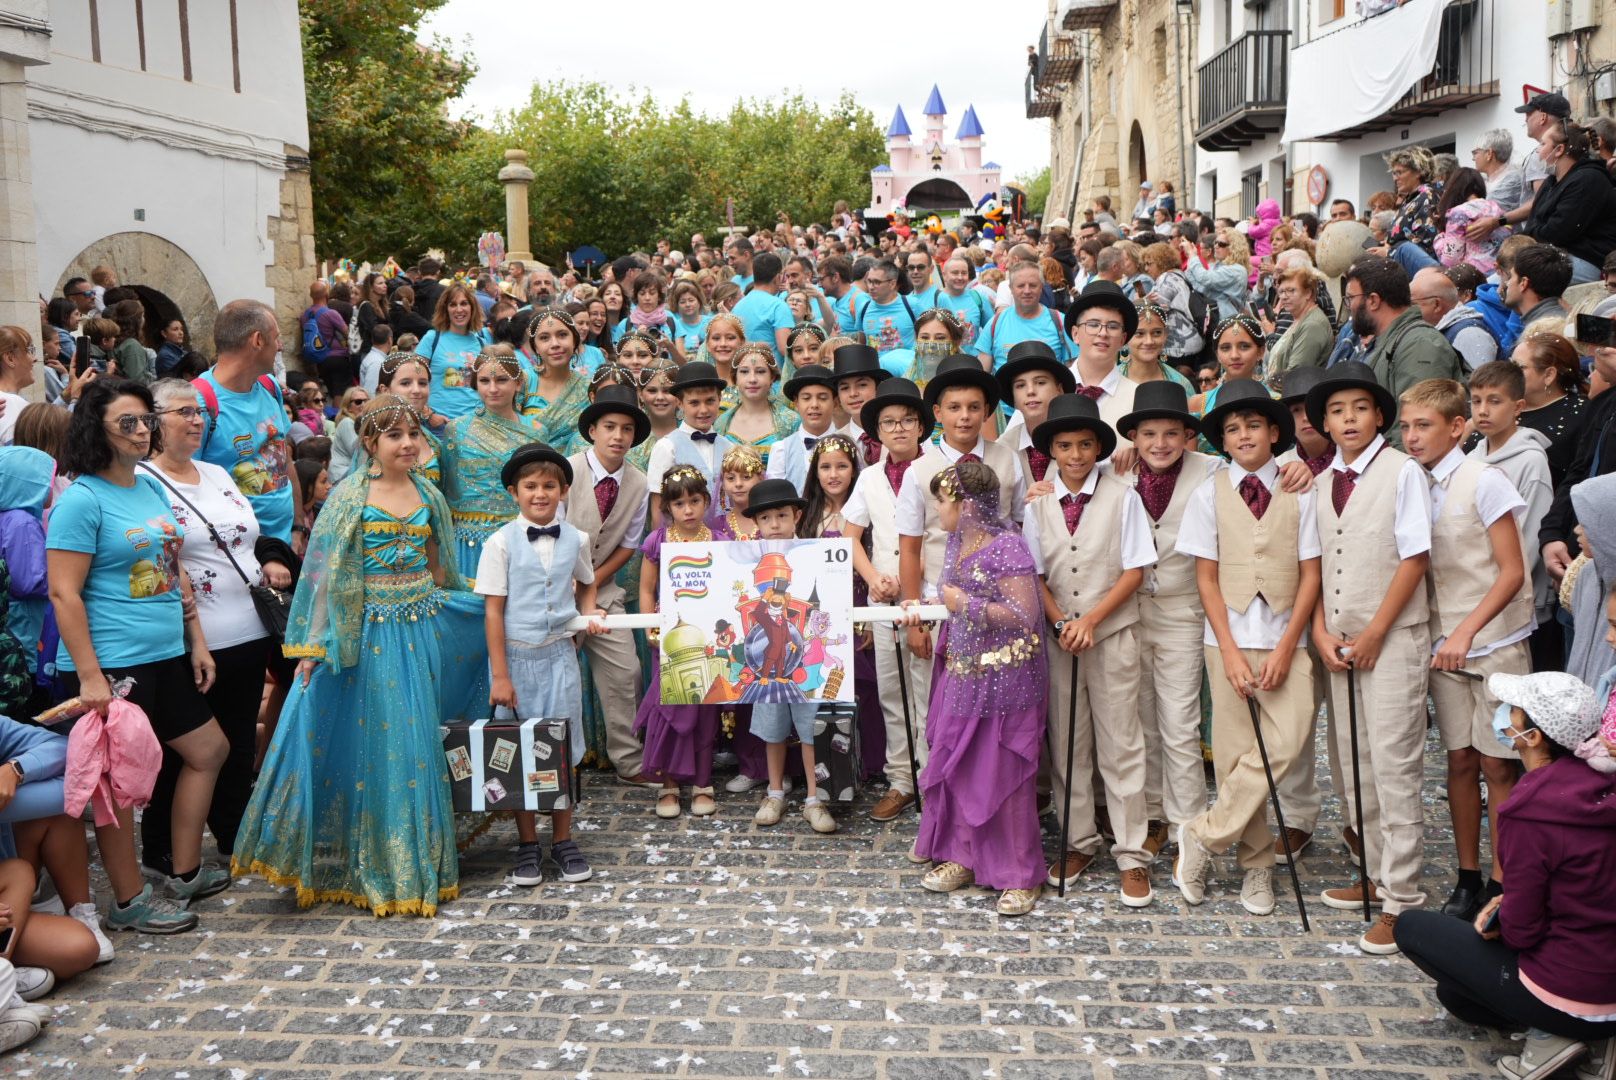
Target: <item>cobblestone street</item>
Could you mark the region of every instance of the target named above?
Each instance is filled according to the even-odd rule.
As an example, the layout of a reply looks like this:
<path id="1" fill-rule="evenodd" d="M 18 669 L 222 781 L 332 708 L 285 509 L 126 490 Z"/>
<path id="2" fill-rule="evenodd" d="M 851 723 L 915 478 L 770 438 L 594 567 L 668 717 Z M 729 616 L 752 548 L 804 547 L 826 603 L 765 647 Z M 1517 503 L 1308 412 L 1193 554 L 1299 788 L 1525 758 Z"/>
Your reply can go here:
<path id="1" fill-rule="evenodd" d="M 847 814 L 839 836 L 816 838 L 795 811 L 771 831 L 751 826 L 752 796 L 721 796 L 717 818 L 658 821 L 649 795 L 592 775 L 580 837 L 597 871 L 591 883 L 520 889 L 500 884 L 514 833 L 506 822 L 478 840 L 462 864 L 463 896 L 432 919 L 382 919 L 330 905 L 299 913 L 291 896 L 253 879 L 199 905 L 201 930 L 172 938 L 118 936 L 118 958 L 53 995 L 54 1019 L 37 1042 L 0 1063 L 12 1075 L 192 1077 L 415 1075 L 676 1076 L 956 1078 L 1289 1078 L 1448 1080 L 1492 1075 L 1504 1041 L 1445 1019 L 1419 973 L 1402 958 L 1366 958 L 1353 945 L 1362 923 L 1311 901 L 1321 888 L 1350 878 L 1334 805 L 1302 867 L 1314 930 L 1301 933 L 1282 862 L 1274 880 L 1281 907 L 1268 919 L 1243 913 L 1232 859 L 1221 859 L 1208 903 L 1190 912 L 1158 865 L 1155 905 L 1135 912 L 1117 902 L 1115 866 L 1103 858 L 1065 901 L 1048 894 L 1033 915 L 1000 920 L 986 891 L 929 895 L 903 854 L 914 835 L 913 815 L 887 827 Z M 1450 885 L 1446 803 L 1429 799 L 1427 888 L 1439 904 Z M 1426 791 L 1439 790 L 1432 742 Z"/>

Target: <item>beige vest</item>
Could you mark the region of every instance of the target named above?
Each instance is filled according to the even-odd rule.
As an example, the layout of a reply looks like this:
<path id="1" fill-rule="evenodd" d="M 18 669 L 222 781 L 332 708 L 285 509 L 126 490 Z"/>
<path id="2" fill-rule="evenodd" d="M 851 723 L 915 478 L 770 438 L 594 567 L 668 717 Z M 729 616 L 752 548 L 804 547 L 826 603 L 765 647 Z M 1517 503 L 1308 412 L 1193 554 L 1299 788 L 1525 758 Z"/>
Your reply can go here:
<path id="1" fill-rule="evenodd" d="M 900 571 L 900 540 L 896 525 L 897 496 L 886 476 L 885 465 L 888 455 L 884 448 L 877 464 L 861 469 L 859 483 L 870 518 L 870 524 L 866 531 L 870 539 L 870 559 L 878 572 L 897 576 Z M 929 443 L 922 443 L 920 456 L 909 467 L 912 471 L 928 455 L 936 452 Z"/>
<path id="2" fill-rule="evenodd" d="M 1431 559 L 1428 580 L 1432 638 L 1450 635 L 1476 608 L 1495 582 L 1497 557 L 1480 558 L 1481 551 L 1492 552 L 1489 534 L 1477 511 L 1475 498 L 1478 481 L 1487 467 L 1479 459 L 1467 458 L 1448 478 L 1441 514 L 1433 521 Z M 1528 573 L 1507 606 L 1477 633 L 1471 647 L 1484 647 L 1530 624 L 1533 614 L 1531 577 Z M 1523 567 L 1531 564 L 1522 541 Z"/>
<path id="3" fill-rule="evenodd" d="M 1299 582 L 1298 520 L 1300 503 L 1296 495 L 1273 490 L 1269 506 L 1260 520 L 1255 517 L 1237 490 L 1229 482 L 1229 476 L 1218 476 L 1213 482 L 1218 541 L 1218 581 L 1225 603 L 1230 608 L 1243 614 L 1259 594 L 1275 614 L 1284 614 L 1292 609 Z"/>
<path id="4" fill-rule="evenodd" d="M 567 521 L 587 535 L 590 542 L 591 564 L 597 566 L 622 544 L 631 519 L 647 501 L 648 485 L 646 474 L 626 463 L 621 472 L 618 496 L 606 521 L 602 523 L 594 491 L 593 473 L 583 452 L 570 457 L 574 478 L 567 497 Z M 623 598 L 623 591 L 613 576 L 610 580 L 597 580 L 597 602 L 604 610 Z"/>
<path id="5" fill-rule="evenodd" d="M 1104 396 L 1098 403 L 1100 417 L 1115 430 L 1121 418 L 1134 410 L 1134 402 L 1137 384 L 1123 376 L 1118 381 L 1115 393 Z M 1117 429 L 1119 448 L 1133 445 Z M 1076 372 L 1076 362 L 1073 366 L 1074 375 Z"/>
<path id="6" fill-rule="evenodd" d="M 1153 596 L 1157 598 L 1190 597 L 1195 603 L 1199 602 L 1194 558 L 1176 552 L 1176 543 L 1183 515 L 1193 493 L 1219 466 L 1218 459 L 1193 451 L 1187 451 L 1183 457 L 1181 470 L 1168 505 L 1159 521 L 1152 522 L 1152 533 L 1158 555 L 1158 561 L 1153 568 L 1154 584 Z M 1137 489 L 1139 473 L 1147 467 L 1141 461 L 1129 480 Z"/>
<path id="7" fill-rule="evenodd" d="M 1068 615 L 1081 615 L 1099 603 L 1121 577 L 1121 544 L 1123 499 L 1136 497 L 1127 484 L 1106 473 L 1101 473 L 1075 533 L 1068 532 L 1059 496 L 1053 492 L 1037 498 L 1027 509 L 1028 515 L 1037 515 L 1038 532 L 1041 542 L 1045 581 L 1059 609 Z M 1138 621 L 1137 594 L 1131 596 L 1095 630 L 1096 642 Z"/>
<path id="8" fill-rule="evenodd" d="M 1322 598 L 1326 627 L 1335 635 L 1354 635 L 1362 631 L 1374 616 L 1387 593 L 1401 561 L 1394 534 L 1397 477 L 1408 456 L 1387 444 L 1378 452 L 1365 473 L 1358 478 L 1343 515 L 1336 516 L 1332 496 L 1334 469 L 1327 469 L 1317 477 L 1315 489 L 1319 535 L 1322 551 Z M 1428 608 L 1425 590 L 1418 590 L 1393 621 L 1392 629 L 1428 622 Z"/>
<path id="9" fill-rule="evenodd" d="M 907 476 L 913 476 L 919 488 L 925 508 L 925 531 L 923 543 L 923 580 L 934 585 L 941 581 L 947 537 L 939 523 L 930 489 L 931 480 L 952 462 L 938 449 L 923 454 L 909 469 Z M 999 479 L 1000 508 L 1001 516 L 1012 519 L 1015 509 L 1016 465 L 1014 451 L 996 441 L 984 441 L 983 462 L 993 470 Z"/>

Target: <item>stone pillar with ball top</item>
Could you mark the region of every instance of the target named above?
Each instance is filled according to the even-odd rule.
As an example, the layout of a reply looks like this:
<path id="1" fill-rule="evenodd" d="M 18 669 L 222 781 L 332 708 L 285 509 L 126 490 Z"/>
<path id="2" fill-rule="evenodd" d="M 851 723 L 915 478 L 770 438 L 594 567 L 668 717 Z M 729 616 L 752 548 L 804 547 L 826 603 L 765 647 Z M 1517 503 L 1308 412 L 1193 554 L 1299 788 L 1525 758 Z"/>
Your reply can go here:
<path id="1" fill-rule="evenodd" d="M 528 165 L 528 152 L 518 149 L 508 149 L 505 153 L 506 164 L 499 171 L 498 178 L 505 188 L 506 201 L 508 250 L 505 256 L 505 262 L 519 261 L 527 265 L 535 261 L 532 252 L 527 250 L 530 242 L 528 188 L 536 176 Z"/>

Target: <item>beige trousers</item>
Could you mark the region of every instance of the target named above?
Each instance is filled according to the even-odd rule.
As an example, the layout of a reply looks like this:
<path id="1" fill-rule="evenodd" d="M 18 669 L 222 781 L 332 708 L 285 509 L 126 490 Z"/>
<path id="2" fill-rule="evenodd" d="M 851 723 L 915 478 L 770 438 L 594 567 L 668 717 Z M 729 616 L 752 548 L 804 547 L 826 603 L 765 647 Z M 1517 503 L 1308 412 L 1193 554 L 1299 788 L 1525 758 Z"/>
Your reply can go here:
<path id="1" fill-rule="evenodd" d="M 1325 709 L 1326 751 L 1331 789 L 1340 792 L 1338 762 L 1334 740 L 1335 718 L 1330 702 L 1328 672 L 1310 643 L 1307 652 L 1313 687 L 1312 721 L 1309 725 L 1305 741 L 1295 760 L 1282 777 L 1276 774 L 1280 801 L 1287 826 L 1311 834 L 1315 832 L 1322 803 L 1322 795 L 1317 773 L 1317 743 L 1318 713 L 1321 703 Z"/>
<path id="2" fill-rule="evenodd" d="M 1138 631 L 1140 662 L 1139 712 L 1146 746 L 1146 807 L 1148 820 L 1165 821 L 1175 826 L 1191 821 L 1208 807 L 1200 736 L 1200 690 L 1204 656 L 1202 607 L 1194 593 L 1170 597 L 1141 597 Z"/>
<path id="3" fill-rule="evenodd" d="M 580 648 L 589 660 L 595 687 L 604 714 L 608 757 L 618 775 L 628 777 L 640 774 L 643 764 L 643 746 L 632 729 L 640 694 L 640 670 L 633 634 L 626 630 L 599 635 L 579 634 Z M 623 600 L 617 599 L 606 610 L 608 615 L 624 614 Z"/>
<path id="4" fill-rule="evenodd" d="M 899 678 L 899 656 L 894 651 L 892 629 L 885 625 L 875 625 L 873 631 L 875 642 L 875 659 L 880 701 L 885 722 L 887 757 L 884 771 L 890 785 L 905 794 L 914 795 L 915 779 L 911 770 L 903 708 L 903 693 Z M 913 736 L 916 765 L 923 769 L 927 759 L 925 724 L 933 661 L 916 659 L 904 640 L 904 629 L 898 627 L 898 641 L 908 685 L 910 730 Z"/>

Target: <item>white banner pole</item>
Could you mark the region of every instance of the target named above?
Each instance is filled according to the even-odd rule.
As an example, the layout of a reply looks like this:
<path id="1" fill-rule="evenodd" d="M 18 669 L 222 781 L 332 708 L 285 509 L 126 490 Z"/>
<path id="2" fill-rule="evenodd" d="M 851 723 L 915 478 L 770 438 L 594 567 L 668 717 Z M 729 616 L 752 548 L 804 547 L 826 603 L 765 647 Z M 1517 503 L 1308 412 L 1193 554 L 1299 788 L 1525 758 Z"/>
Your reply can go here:
<path id="1" fill-rule="evenodd" d="M 893 605 L 883 606 L 855 607 L 851 609 L 852 620 L 856 623 L 879 622 L 893 623 L 900 622 L 909 615 L 909 609 Z M 601 620 L 611 630 L 654 629 L 661 627 L 663 616 L 659 613 L 645 614 L 625 614 L 604 616 Z M 948 619 L 947 608 L 941 604 L 923 604 L 913 609 L 923 622 L 938 622 Z M 578 632 L 587 629 L 591 619 L 581 616 L 570 621 L 565 629 L 570 632 Z"/>

